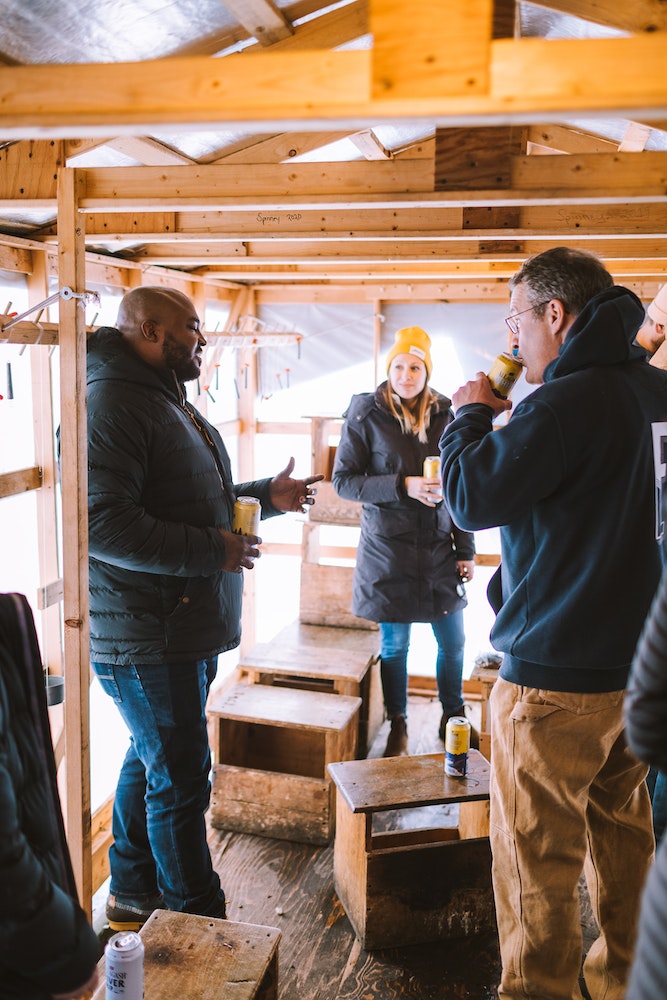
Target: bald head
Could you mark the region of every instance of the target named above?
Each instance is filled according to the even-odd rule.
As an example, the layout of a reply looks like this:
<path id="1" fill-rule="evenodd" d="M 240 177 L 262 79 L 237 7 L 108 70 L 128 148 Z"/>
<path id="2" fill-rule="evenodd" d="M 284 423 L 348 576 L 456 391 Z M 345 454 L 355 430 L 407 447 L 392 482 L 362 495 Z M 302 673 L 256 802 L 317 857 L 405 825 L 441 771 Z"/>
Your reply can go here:
<path id="1" fill-rule="evenodd" d="M 151 286 L 140 286 L 127 293 L 120 302 L 116 325 L 128 347 L 153 367 L 173 370 L 180 382 L 198 377 L 201 364 L 201 351 L 206 342 L 200 330 L 200 324 L 194 304 L 186 295 L 173 289 Z"/>

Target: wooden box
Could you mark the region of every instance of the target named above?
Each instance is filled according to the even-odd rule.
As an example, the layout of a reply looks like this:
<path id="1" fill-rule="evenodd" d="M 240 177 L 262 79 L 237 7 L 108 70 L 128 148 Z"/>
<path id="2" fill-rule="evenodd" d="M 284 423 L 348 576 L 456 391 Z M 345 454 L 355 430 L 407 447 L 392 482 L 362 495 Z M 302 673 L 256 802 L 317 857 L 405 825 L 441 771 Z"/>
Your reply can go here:
<path id="1" fill-rule="evenodd" d="M 334 852 L 334 876 L 336 891 L 363 947 L 368 950 L 395 947 L 443 939 L 469 936 L 495 927 L 495 919 L 491 881 L 491 857 L 488 832 L 489 764 L 478 751 L 470 750 L 466 778 L 451 778 L 444 774 L 444 753 L 335 763 L 328 767 L 337 788 L 337 813 Z M 459 803 L 458 826 L 416 827 L 409 812 L 428 806 Z M 382 830 L 380 821 L 390 813 L 406 819 L 397 829 Z"/>
<path id="2" fill-rule="evenodd" d="M 270 642 L 257 645 L 241 657 L 238 668 L 240 677 L 245 677 L 251 682 L 298 688 L 362 698 L 358 719 L 358 740 L 355 756 L 366 756 L 384 719 L 384 706 L 380 679 L 379 644 L 378 633 L 366 630 L 309 625 L 296 621 L 279 632 Z"/>
<path id="3" fill-rule="evenodd" d="M 306 624 L 377 630 L 377 624 L 354 615 L 351 610 L 354 567 L 302 561 L 301 567 L 299 619 Z"/>
<path id="4" fill-rule="evenodd" d="M 236 922 L 162 910 L 153 913 L 140 932 L 144 945 L 144 996 L 149 1000 L 221 1000 L 233 996 L 235 1000 L 278 1000 L 278 949 L 281 933 L 277 928 Z M 105 961 L 104 957 L 99 965 L 100 983 L 92 1000 L 105 1000 Z"/>
<path id="5" fill-rule="evenodd" d="M 307 843 L 327 844 L 335 830 L 335 791 L 327 769 L 328 763 L 353 759 L 356 751 L 360 698 L 258 684 L 239 683 L 225 692 L 212 705 L 209 711 L 218 730 L 219 761 L 214 765 L 211 804 L 211 822 L 213 827 Z"/>
<path id="6" fill-rule="evenodd" d="M 468 679 L 463 681 L 463 692 L 466 703 L 475 706 L 479 713 L 479 721 L 477 727 L 479 734 L 479 750 L 490 762 L 491 758 L 491 716 L 489 700 L 492 689 L 499 675 L 499 667 L 485 667 L 476 663 Z"/>

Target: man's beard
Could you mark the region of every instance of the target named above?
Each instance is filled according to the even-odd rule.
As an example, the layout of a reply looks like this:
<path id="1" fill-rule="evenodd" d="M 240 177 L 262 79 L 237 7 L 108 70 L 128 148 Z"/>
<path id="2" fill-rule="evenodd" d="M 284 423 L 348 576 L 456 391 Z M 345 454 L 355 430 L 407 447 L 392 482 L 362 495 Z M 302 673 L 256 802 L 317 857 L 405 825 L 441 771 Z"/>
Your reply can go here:
<path id="1" fill-rule="evenodd" d="M 198 378 L 200 373 L 200 361 L 199 356 L 193 357 L 191 353 L 174 339 L 170 334 L 166 334 L 163 346 L 163 358 L 166 366 L 173 371 L 179 382 L 186 382 Z"/>

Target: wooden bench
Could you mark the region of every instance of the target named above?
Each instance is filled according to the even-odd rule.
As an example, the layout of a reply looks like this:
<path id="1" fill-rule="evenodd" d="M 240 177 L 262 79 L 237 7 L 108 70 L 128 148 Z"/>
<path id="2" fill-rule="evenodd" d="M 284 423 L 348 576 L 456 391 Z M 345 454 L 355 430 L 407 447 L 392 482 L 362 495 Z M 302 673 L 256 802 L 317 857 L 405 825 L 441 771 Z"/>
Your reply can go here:
<path id="1" fill-rule="evenodd" d="M 163 910 L 154 912 L 140 931 L 144 946 L 144 995 L 147 1000 L 222 1000 L 233 996 L 235 1000 L 278 1000 L 278 947 L 282 932 L 272 927 L 241 923 Z M 99 964 L 100 983 L 92 1000 L 105 1000 L 105 958 Z"/>
<path id="2" fill-rule="evenodd" d="M 380 677 L 379 646 L 379 633 L 363 629 L 310 625 L 295 621 L 283 629 L 269 642 L 258 644 L 239 659 L 238 674 L 251 682 L 298 688 L 361 698 L 356 756 L 366 756 L 384 719 L 384 708 Z"/>
<path id="3" fill-rule="evenodd" d="M 353 759 L 356 751 L 360 698 L 259 684 L 237 683 L 212 703 L 208 713 L 217 729 L 218 762 L 214 764 L 210 815 L 212 825 L 217 828 L 315 844 L 326 844 L 331 840 L 335 826 L 335 791 L 327 769 L 328 763 Z"/>
<path id="4" fill-rule="evenodd" d="M 334 876 L 336 892 L 364 949 L 370 950 L 473 935 L 496 926 L 491 883 L 491 858 L 488 834 L 489 764 L 478 751 L 470 750 L 466 778 L 452 778 L 444 774 L 444 753 L 335 763 L 328 766 L 337 789 L 337 809 L 334 851 Z M 458 826 L 416 827 L 411 812 L 423 807 L 458 804 Z M 397 810 L 401 828 L 388 830 L 382 820 Z"/>

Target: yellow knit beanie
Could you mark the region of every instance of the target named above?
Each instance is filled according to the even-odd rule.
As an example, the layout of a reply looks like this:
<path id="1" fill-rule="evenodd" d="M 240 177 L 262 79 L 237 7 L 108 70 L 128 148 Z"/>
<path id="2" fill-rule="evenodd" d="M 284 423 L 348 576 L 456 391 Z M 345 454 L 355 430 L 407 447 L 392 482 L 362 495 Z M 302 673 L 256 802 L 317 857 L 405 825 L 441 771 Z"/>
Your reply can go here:
<path id="1" fill-rule="evenodd" d="M 648 316 L 656 323 L 667 326 L 667 284 L 664 284 L 659 290 L 655 297 L 647 308 Z"/>
<path id="2" fill-rule="evenodd" d="M 432 364 L 430 352 L 431 342 L 429 335 L 420 327 L 415 326 L 399 329 L 395 335 L 395 342 L 388 354 L 386 368 L 388 374 L 393 359 L 400 354 L 411 354 L 422 360 L 425 366 L 428 380 L 432 370 Z"/>

